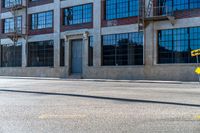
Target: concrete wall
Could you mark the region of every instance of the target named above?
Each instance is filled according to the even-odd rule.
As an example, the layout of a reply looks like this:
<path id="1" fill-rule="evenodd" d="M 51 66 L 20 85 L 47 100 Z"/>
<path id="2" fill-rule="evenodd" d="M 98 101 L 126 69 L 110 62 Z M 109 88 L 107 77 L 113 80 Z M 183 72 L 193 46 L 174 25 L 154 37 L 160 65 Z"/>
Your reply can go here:
<path id="1" fill-rule="evenodd" d="M 197 81 L 198 79 L 197 75 L 194 74 L 195 64 L 157 64 L 157 30 L 166 29 L 178 28 L 185 27 L 191 27 L 200 26 L 200 17 L 190 18 L 177 19 L 175 25 L 173 25 L 168 21 L 162 21 L 151 23 L 145 28 L 144 35 L 144 65 L 138 66 L 101 66 L 101 35 L 134 32 L 138 31 L 138 24 L 121 25 L 106 27 L 101 27 L 101 0 L 75 0 L 68 0 L 62 1 L 58 0 L 54 0 L 54 3 L 45 4 L 36 7 L 32 7 L 28 8 L 28 14 L 44 11 L 50 10 L 54 10 L 54 33 L 38 35 L 28 36 L 28 42 L 40 41 L 47 40 L 54 40 L 54 67 L 26 67 L 26 59 L 27 58 L 23 57 L 23 67 L 19 68 L 0 68 L 0 75 L 19 76 L 34 76 L 57 77 L 63 77 L 70 78 L 70 74 L 71 64 L 70 59 L 71 55 L 70 50 L 70 41 L 74 39 L 83 39 L 84 50 L 83 61 L 83 73 L 81 76 L 84 78 L 98 78 L 121 79 L 142 79 L 165 80 L 172 80 L 193 81 Z M 68 7 L 93 2 L 94 7 L 93 14 L 93 29 L 89 28 L 60 32 L 60 17 L 61 12 L 60 8 Z M 94 66 L 88 66 L 88 36 L 94 36 Z M 60 53 L 60 39 L 65 39 L 65 67 L 59 67 L 60 61 L 59 57 Z M 25 56 L 26 46 L 25 47 L 26 42 L 22 41 L 24 45 L 23 50 L 23 56 Z M 4 13 L 0 15 L 4 18 L 10 13 Z M 0 40 L 5 43 L 10 40 Z"/>

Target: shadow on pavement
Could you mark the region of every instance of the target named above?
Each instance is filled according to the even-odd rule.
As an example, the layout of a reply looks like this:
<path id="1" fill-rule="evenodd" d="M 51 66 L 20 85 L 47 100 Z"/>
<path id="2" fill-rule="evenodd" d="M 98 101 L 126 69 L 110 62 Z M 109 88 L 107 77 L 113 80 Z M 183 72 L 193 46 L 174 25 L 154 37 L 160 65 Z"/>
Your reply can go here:
<path id="1" fill-rule="evenodd" d="M 46 80 L 51 81 L 49 80 L 56 81 L 75 81 L 90 82 L 118 82 L 133 83 L 148 83 L 163 84 L 183 84 L 185 83 L 181 81 L 165 81 L 159 80 L 161 81 L 157 80 L 123 80 L 107 79 L 74 79 L 60 78 L 56 78 L 40 77 L 12 77 L 0 76 L 0 79 L 13 79 L 20 80 L 18 79 L 27 80 Z M 187 81 L 189 82 L 184 82 L 186 83 L 194 83 L 196 82 L 191 82 Z"/>
<path id="2" fill-rule="evenodd" d="M 111 97 L 97 96 L 88 95 L 78 94 L 61 93 L 45 92 L 32 91 L 24 90 L 14 90 L 0 89 L 0 92 L 6 92 L 17 93 L 34 94 L 45 95 L 60 96 L 64 96 L 77 97 L 86 98 L 95 99 L 108 100 L 124 102 L 128 102 L 143 103 L 160 104 L 173 105 L 182 106 L 199 107 L 200 107 L 200 105 L 196 104 L 179 103 L 175 102 L 168 102 L 162 101 L 146 100 L 134 99 L 118 98 Z"/>

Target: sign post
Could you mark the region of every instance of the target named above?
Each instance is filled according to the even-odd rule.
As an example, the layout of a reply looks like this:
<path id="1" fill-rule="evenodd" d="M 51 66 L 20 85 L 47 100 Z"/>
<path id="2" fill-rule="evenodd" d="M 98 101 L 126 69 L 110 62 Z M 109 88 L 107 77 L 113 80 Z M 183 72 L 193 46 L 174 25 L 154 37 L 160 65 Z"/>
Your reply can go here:
<path id="1" fill-rule="evenodd" d="M 191 55 L 192 57 L 196 56 L 197 63 L 197 67 L 195 71 L 195 72 L 198 76 L 199 80 L 200 83 L 200 68 L 199 61 L 200 49 L 195 50 L 191 51 Z"/>
<path id="2" fill-rule="evenodd" d="M 197 62 L 198 68 L 196 70 L 196 74 L 198 74 L 199 80 L 200 83 L 200 73 L 199 68 L 200 70 L 199 63 L 199 56 L 197 54 L 196 59 L 197 57 Z"/>

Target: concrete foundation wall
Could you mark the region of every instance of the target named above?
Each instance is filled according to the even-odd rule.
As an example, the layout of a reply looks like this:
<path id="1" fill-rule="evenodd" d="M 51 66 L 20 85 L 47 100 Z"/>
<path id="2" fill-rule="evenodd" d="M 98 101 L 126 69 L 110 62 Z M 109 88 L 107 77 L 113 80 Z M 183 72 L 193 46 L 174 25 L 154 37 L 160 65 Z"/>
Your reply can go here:
<path id="1" fill-rule="evenodd" d="M 113 66 L 91 67 L 85 68 L 82 76 L 83 78 L 94 79 L 114 79 L 135 80 L 145 80 L 143 79 L 152 80 L 164 80 L 185 81 L 198 81 L 198 77 L 194 74 L 195 66 L 179 65 L 157 65 L 152 67 L 142 66 L 132 66 L 134 67 L 128 66 L 124 67 L 120 66 L 115 67 Z M 1 68 L 0 71 L 0 76 L 9 76 L 40 77 L 49 77 L 66 78 L 70 78 L 69 72 L 67 67 L 52 68 L 48 67 L 29 67 L 31 68 L 25 67 L 27 68 Z"/>
<path id="2" fill-rule="evenodd" d="M 130 79 L 137 80 L 165 80 L 184 81 L 198 81 L 198 76 L 194 74 L 195 66 L 187 66 L 179 65 L 173 66 L 167 65 L 161 66 L 163 65 L 159 65 L 151 67 L 146 66 L 126 67 L 93 67 L 89 68 L 84 76 L 86 78 L 100 78 L 105 79 L 103 78 L 110 79 L 121 79 L 132 80 Z"/>
<path id="3" fill-rule="evenodd" d="M 15 76 L 32 77 L 53 77 L 66 78 L 66 68 L 62 67 L 64 68 L 43 67 L 37 68 L 39 67 L 32 67 L 20 68 L 22 67 L 13 68 L 9 67 L 11 68 L 1 68 L 0 71 L 0 76 Z"/>

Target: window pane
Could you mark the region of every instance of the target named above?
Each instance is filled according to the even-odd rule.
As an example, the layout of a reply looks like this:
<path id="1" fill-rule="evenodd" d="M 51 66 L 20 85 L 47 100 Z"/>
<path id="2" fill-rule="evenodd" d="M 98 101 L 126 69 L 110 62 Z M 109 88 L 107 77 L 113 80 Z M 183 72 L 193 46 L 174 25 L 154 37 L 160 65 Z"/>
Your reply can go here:
<path id="1" fill-rule="evenodd" d="M 12 44 L 4 44 L 0 45 L 1 49 L 1 67 L 20 67 L 22 64 L 22 47 L 21 43 L 17 43 L 16 45 Z"/>
<path id="2" fill-rule="evenodd" d="M 166 0 L 168 1 L 164 0 L 158 0 L 157 6 L 158 5 L 160 7 L 157 12 L 159 15 L 166 14 L 166 9 L 167 7 L 167 11 L 170 12 L 175 11 L 186 10 L 191 9 L 200 8 L 200 1 L 198 0 Z"/>
<path id="3" fill-rule="evenodd" d="M 64 66 L 65 64 L 65 41 L 66 40 L 62 39 L 60 41 L 60 66 Z"/>
<path id="4" fill-rule="evenodd" d="M 106 19 L 109 20 L 118 18 L 122 18 L 129 17 L 138 16 L 138 10 L 139 6 L 138 4 L 138 0 L 106 0 Z"/>
<path id="5" fill-rule="evenodd" d="M 170 30 L 162 30 L 158 32 L 158 63 L 162 64 L 165 63 L 195 63 L 196 61 L 194 57 L 191 57 L 191 50 L 198 49 L 200 46 L 200 37 L 198 36 L 200 32 L 200 27 L 195 27 L 193 28 L 182 28 Z"/>
<path id="6" fill-rule="evenodd" d="M 93 36 L 90 36 L 89 39 L 89 43 L 88 54 L 89 52 L 88 57 L 88 64 L 89 66 L 93 66 L 93 50 L 94 52 L 93 48 L 94 50 Z"/>
<path id="7" fill-rule="evenodd" d="M 119 34 L 107 35 L 103 36 L 102 46 L 103 48 L 103 65 L 143 65 L 143 33 L 141 32 L 134 32 L 136 33 Z"/>
<path id="8" fill-rule="evenodd" d="M 33 42 L 28 44 L 28 66 L 33 66 L 31 67 L 40 66 L 53 66 L 54 58 L 54 48 L 53 50 L 54 46 L 53 41 L 43 41 L 41 42 Z"/>
<path id="9" fill-rule="evenodd" d="M 53 11 L 47 11 L 49 12 L 44 12 L 40 13 L 32 14 L 31 26 L 32 30 L 37 29 L 49 28 L 53 27 Z"/>
<path id="10" fill-rule="evenodd" d="M 64 25 L 72 25 L 76 24 L 87 23 L 92 22 L 92 4 L 88 4 L 84 5 L 76 6 L 70 8 L 64 9 Z"/>

